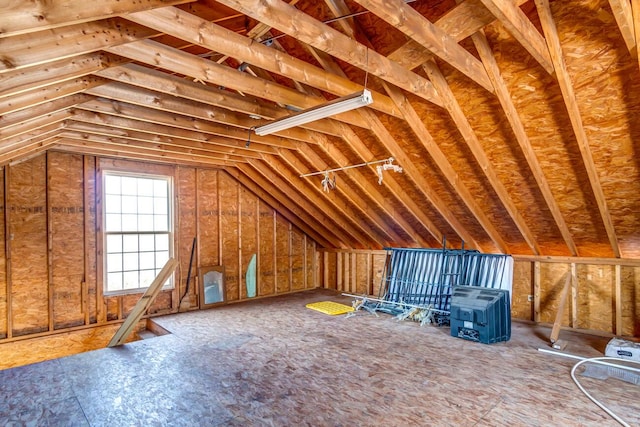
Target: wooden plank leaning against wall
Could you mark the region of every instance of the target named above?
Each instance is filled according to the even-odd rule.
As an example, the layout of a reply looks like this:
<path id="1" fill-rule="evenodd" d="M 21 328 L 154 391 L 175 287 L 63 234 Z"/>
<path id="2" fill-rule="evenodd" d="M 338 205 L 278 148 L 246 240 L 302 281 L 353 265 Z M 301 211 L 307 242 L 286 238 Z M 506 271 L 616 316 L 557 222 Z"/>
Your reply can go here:
<path id="1" fill-rule="evenodd" d="M 554 322 L 567 274 L 572 276 L 571 286 L 561 326 L 580 330 L 640 338 L 640 260 L 632 260 L 599 258 L 539 257 L 514 256 L 514 273 L 512 303 L 512 318 L 550 324 Z M 347 293 L 378 296 L 381 284 L 386 256 L 386 251 L 356 250 L 352 251 L 320 249 L 319 285 L 323 287 Z"/>
<path id="2" fill-rule="evenodd" d="M 52 151 L 6 168 L 0 174 L 0 240 L 3 244 L 0 250 L 0 361 L 0 369 L 9 366 L 5 354 L 16 353 L 16 345 L 33 346 L 32 337 L 47 346 L 55 341 L 65 345 L 72 342 L 80 351 L 104 347 L 119 325 L 132 309 L 141 294 L 105 296 L 103 292 L 101 213 L 101 171 L 106 169 L 171 175 L 174 183 L 175 213 L 174 254 L 179 260 L 175 289 L 163 291 L 148 312 L 153 315 L 198 309 L 199 292 L 197 278 L 198 268 L 223 264 L 225 268 L 228 302 L 247 300 L 245 272 L 252 255 L 257 257 L 257 297 L 266 297 L 315 287 L 316 244 L 282 217 L 273 209 L 223 171 L 179 166 L 115 160 Z M 191 283 L 186 294 L 186 277 L 194 236 L 197 240 Z M 60 334 L 68 334 L 68 340 L 60 339 Z"/>

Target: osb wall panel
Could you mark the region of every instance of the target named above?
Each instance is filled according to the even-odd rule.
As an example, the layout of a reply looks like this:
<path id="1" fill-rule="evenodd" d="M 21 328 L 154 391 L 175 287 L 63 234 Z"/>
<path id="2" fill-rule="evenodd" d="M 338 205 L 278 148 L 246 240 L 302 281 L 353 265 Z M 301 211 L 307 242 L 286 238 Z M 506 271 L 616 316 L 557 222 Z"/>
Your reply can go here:
<path id="1" fill-rule="evenodd" d="M 365 295 L 369 295 L 372 287 L 370 281 L 371 275 L 371 271 L 370 254 L 355 253 L 356 265 L 356 280 L 354 292 L 358 294 Z"/>
<path id="2" fill-rule="evenodd" d="M 512 317 L 521 319 L 532 320 L 533 301 L 533 297 L 529 302 L 529 295 L 533 296 L 534 292 L 532 284 L 532 262 L 514 262 L 513 281 L 511 299 L 511 313 Z"/>
<path id="3" fill-rule="evenodd" d="M 97 305 L 98 287 L 97 273 L 96 232 L 96 158 L 92 156 L 86 156 L 84 159 L 84 203 L 85 229 L 84 233 L 85 245 L 84 251 L 85 261 L 85 278 L 87 290 L 87 307 L 86 320 L 90 323 L 97 323 Z"/>
<path id="4" fill-rule="evenodd" d="M 239 244 L 238 240 L 239 226 L 238 216 L 239 212 L 239 187 L 238 183 L 225 173 L 218 172 L 218 185 L 220 205 L 220 218 L 221 254 L 222 264 L 225 270 L 225 285 L 226 299 L 230 301 L 238 300 L 240 298 L 239 289 Z"/>
<path id="5" fill-rule="evenodd" d="M 305 280 L 306 288 L 313 288 L 317 287 L 316 280 L 316 254 L 314 242 L 305 236 L 305 249 L 306 253 L 305 262 Z"/>
<path id="6" fill-rule="evenodd" d="M 246 274 L 250 261 L 254 254 L 257 258 L 258 246 L 258 222 L 257 217 L 258 201 L 257 197 L 243 187 L 240 191 L 240 236 L 241 248 L 240 253 L 241 261 L 240 276 L 239 280 L 240 284 L 240 294 L 242 299 L 247 299 L 247 294 Z M 259 282 L 259 276 L 255 279 Z"/>
<path id="7" fill-rule="evenodd" d="M 5 261 L 3 245 L 0 253 L 0 338 L 17 337 L 39 332 L 50 334 L 53 330 L 125 319 L 139 300 L 141 294 L 103 296 L 102 279 L 97 280 L 98 262 L 102 262 L 97 214 L 102 207 L 101 198 L 97 192 L 102 170 L 115 170 L 168 175 L 174 177 L 176 205 L 175 254 L 181 264 L 176 278 L 178 289 L 161 291 L 149 310 L 149 314 L 161 314 L 179 310 L 178 299 L 184 292 L 193 236 L 199 236 L 192 274 L 197 275 L 197 266 L 224 265 L 227 273 L 227 296 L 230 301 L 247 298 L 244 276 L 251 255 L 258 254 L 258 290 L 260 296 L 275 295 L 278 282 L 278 292 L 287 292 L 315 286 L 315 243 L 227 174 L 219 171 L 169 166 L 82 156 L 58 152 L 52 152 L 7 168 L 8 180 L 7 209 L 0 209 L 9 219 L 11 255 L 10 280 L 8 284 L 5 276 L 8 266 Z M 184 309 L 197 309 L 197 283 L 194 279 Z M 12 330 L 7 332 L 7 284 L 12 292 Z M 4 241 L 4 214 L 0 218 L 0 242 Z"/>
<path id="8" fill-rule="evenodd" d="M 219 250 L 219 220 L 218 216 L 219 212 L 218 201 L 218 171 L 202 169 L 197 171 L 197 192 L 198 214 L 198 232 L 199 238 L 198 243 L 198 266 L 201 267 L 220 265 Z"/>
<path id="9" fill-rule="evenodd" d="M 621 328 L 622 335 L 640 337 L 640 267 L 621 267 L 621 299 L 622 313 L 621 311 L 622 323 Z"/>
<path id="10" fill-rule="evenodd" d="M 330 252 L 320 251 L 320 259 L 322 263 L 320 269 L 323 273 L 322 282 L 324 288 L 333 289 L 337 289 L 337 260 L 338 254 L 335 252 Z"/>
<path id="11" fill-rule="evenodd" d="M 615 304 L 614 300 L 615 288 L 615 266 L 593 265 L 576 265 L 577 285 L 577 324 L 573 326 L 580 328 L 607 331 L 613 331 L 615 327 Z"/>
<path id="12" fill-rule="evenodd" d="M 567 274 L 570 274 L 570 266 L 565 264 L 546 263 L 540 265 L 540 311 L 538 320 L 541 322 L 554 323 L 557 314 L 562 292 L 566 280 Z M 568 297 L 564 312 L 562 318 L 562 325 L 570 326 L 571 313 L 570 304 L 571 297 Z"/>
<path id="13" fill-rule="evenodd" d="M 384 254 L 374 253 L 372 256 L 372 295 L 376 296 L 380 295 L 380 289 L 382 284 L 387 256 Z"/>
<path id="14" fill-rule="evenodd" d="M 7 313 L 8 309 L 7 298 L 7 278 L 6 274 L 7 268 L 5 230 L 5 225 L 4 221 L 0 221 L 0 339 L 7 337 L 8 326 L 7 323 Z M 4 169 L 0 173 L 0 218 L 4 218 L 5 210 L 5 186 Z"/>
<path id="15" fill-rule="evenodd" d="M 320 272 L 326 272 L 326 277 L 322 276 L 322 280 L 323 287 L 337 290 L 343 292 L 366 295 L 378 295 L 383 273 L 386 257 L 385 253 L 378 251 L 370 251 L 360 250 L 351 252 L 345 251 L 319 250 L 319 256 L 320 264 L 318 268 Z"/>
<path id="16" fill-rule="evenodd" d="M 260 255 L 258 261 L 259 278 L 258 283 L 258 296 L 265 296 L 273 295 L 275 291 L 275 222 L 274 224 L 275 211 L 263 202 L 259 202 L 259 219 L 258 223 L 260 244 L 259 251 Z"/>
<path id="17" fill-rule="evenodd" d="M 12 264 L 11 271 L 12 315 L 13 335 L 17 336 L 46 331 L 49 325 L 48 286 L 47 221 L 46 196 L 46 156 L 39 156 L 11 168 L 7 209 L 9 213 L 9 226 L 11 242 L 11 254 Z"/>
<path id="18" fill-rule="evenodd" d="M 290 277 L 290 246 L 289 223 L 283 219 L 280 215 L 276 215 L 276 289 L 277 293 L 289 292 L 291 290 Z"/>
<path id="19" fill-rule="evenodd" d="M 296 230 L 291 230 L 291 281 L 292 279 L 291 288 L 293 290 L 300 290 L 305 289 L 304 274 L 304 263 L 305 251 L 303 235 Z"/>
<path id="20" fill-rule="evenodd" d="M 192 249 L 194 241 L 197 237 L 196 192 L 196 169 L 185 167 L 178 167 L 176 173 L 177 211 L 177 224 L 178 236 L 176 254 L 179 260 L 178 281 L 178 294 L 182 304 L 190 307 L 198 305 L 197 295 L 198 283 L 196 279 L 197 275 L 197 250 L 193 255 L 193 260 L 191 268 L 191 276 L 188 287 L 187 284 Z M 185 295 L 187 288 L 189 292 Z"/>
<path id="21" fill-rule="evenodd" d="M 48 196 L 48 209 L 50 225 L 49 235 L 51 248 L 51 264 L 54 329 L 77 326 L 84 324 L 82 285 L 84 278 L 84 199 L 83 176 L 83 156 L 53 152 L 47 154 Z"/>

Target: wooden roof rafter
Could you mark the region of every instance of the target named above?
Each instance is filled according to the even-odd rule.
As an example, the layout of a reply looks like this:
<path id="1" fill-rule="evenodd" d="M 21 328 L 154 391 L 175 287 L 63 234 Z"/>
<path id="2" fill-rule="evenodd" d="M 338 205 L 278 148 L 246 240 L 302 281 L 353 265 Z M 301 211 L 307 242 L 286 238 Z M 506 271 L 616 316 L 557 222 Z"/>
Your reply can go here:
<path id="1" fill-rule="evenodd" d="M 626 45 L 632 57 L 638 58 L 637 37 L 634 22 L 633 5 L 635 1 L 636 6 L 635 9 L 640 8 L 640 4 L 635 0 L 609 0 L 609 4 Z M 640 16 L 636 16 L 635 20 L 637 23 Z"/>
<path id="2" fill-rule="evenodd" d="M 598 208 L 599 213 L 608 237 L 611 248 L 616 258 L 622 257 L 615 229 L 594 161 L 582 120 L 571 78 L 567 70 L 556 26 L 551 11 L 548 0 L 535 0 L 536 8 L 540 19 L 547 43 L 556 72 L 556 76 L 560 87 L 578 145 L 582 159 Z"/>

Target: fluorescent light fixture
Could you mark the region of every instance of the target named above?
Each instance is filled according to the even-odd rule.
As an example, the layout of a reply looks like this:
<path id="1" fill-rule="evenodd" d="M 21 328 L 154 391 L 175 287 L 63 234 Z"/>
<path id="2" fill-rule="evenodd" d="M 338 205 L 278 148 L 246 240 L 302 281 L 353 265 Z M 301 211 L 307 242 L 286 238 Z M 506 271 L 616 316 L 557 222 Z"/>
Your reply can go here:
<path id="1" fill-rule="evenodd" d="M 279 119 L 265 125 L 255 128 L 255 134 L 262 136 L 325 118 L 371 104 L 373 101 L 370 90 L 364 89 L 364 90 L 345 97 L 339 98 L 327 103 L 303 111 L 294 115 Z"/>

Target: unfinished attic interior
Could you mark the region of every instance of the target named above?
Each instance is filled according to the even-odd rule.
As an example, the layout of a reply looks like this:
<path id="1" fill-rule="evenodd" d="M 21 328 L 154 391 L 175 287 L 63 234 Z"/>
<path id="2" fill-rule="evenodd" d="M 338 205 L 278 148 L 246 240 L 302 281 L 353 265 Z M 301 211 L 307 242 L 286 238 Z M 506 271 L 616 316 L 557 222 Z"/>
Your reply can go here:
<path id="1" fill-rule="evenodd" d="M 612 336 L 638 341 L 640 329 L 640 0 L 102 0 L 0 0 L 0 398 L 0 422 L 45 425 L 349 425 L 615 425 L 615 420 L 581 394 L 568 376 L 574 361 L 536 351 L 564 337 L 562 349 L 586 357 L 601 356 Z M 459 281 L 465 257 L 503 268 L 511 335 L 490 346 L 453 336 L 453 285 L 480 285 Z M 432 289 L 413 302 L 433 308 L 431 296 L 451 321 L 429 326 L 357 310 L 353 317 L 329 316 L 304 308 L 310 302 L 378 303 L 410 277 L 424 277 L 415 289 Z M 638 385 L 583 378 L 629 425 L 639 423 Z M 396 304 L 408 302 L 408 294 L 395 293 Z M 105 349 L 116 337 L 127 345 Z"/>

